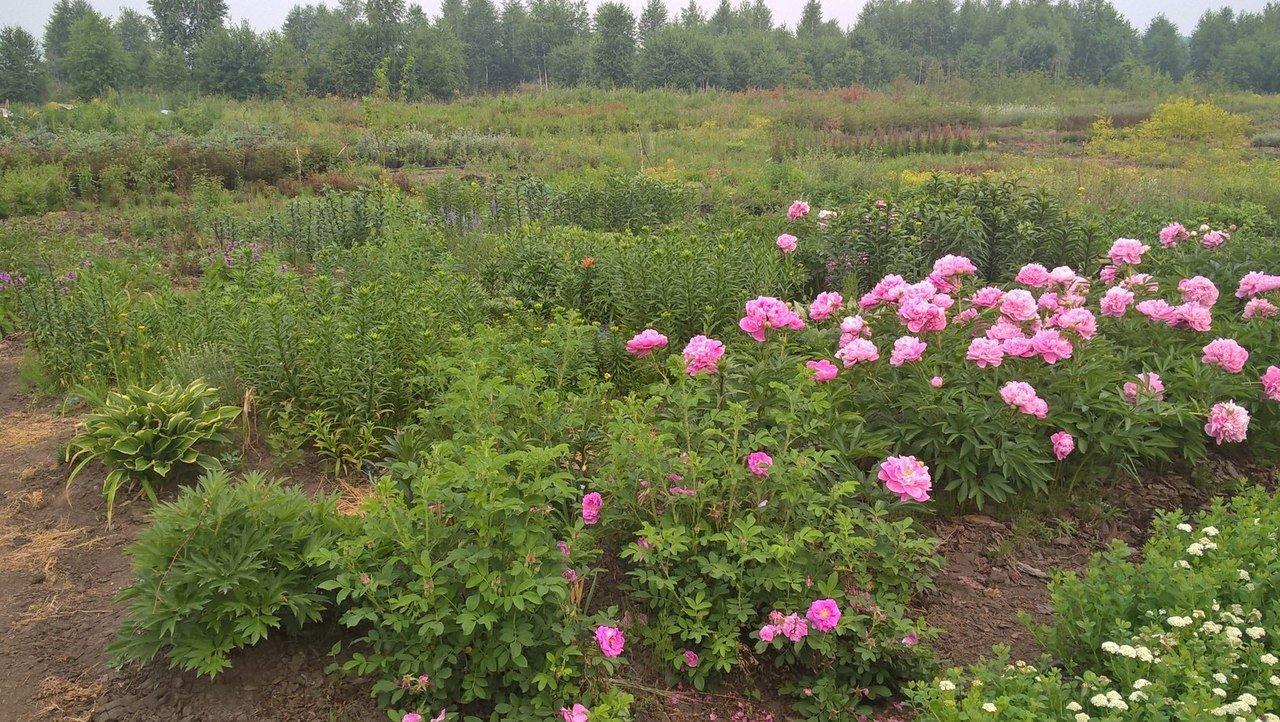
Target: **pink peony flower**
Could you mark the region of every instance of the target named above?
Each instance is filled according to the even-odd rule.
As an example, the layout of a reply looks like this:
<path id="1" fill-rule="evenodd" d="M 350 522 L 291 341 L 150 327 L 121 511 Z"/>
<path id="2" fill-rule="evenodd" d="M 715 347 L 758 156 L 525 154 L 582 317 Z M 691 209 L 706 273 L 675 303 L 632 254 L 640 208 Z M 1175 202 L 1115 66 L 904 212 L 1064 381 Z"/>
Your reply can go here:
<path id="1" fill-rule="evenodd" d="M 1043 265 L 1036 263 L 1031 263 L 1023 266 L 1019 271 L 1015 278 L 1016 283 L 1035 288 L 1039 288 L 1047 285 L 1050 281 L 1050 275 L 1047 269 Z"/>
<path id="2" fill-rule="evenodd" d="M 1168 303 L 1162 299 L 1149 299 L 1138 303 L 1135 308 L 1143 315 L 1150 319 L 1164 323 L 1168 323 L 1176 321 L 1178 316 L 1177 310 Z"/>
<path id="3" fill-rule="evenodd" d="M 561 708 L 559 712 L 561 717 L 562 722 L 589 722 L 589 709 L 579 703 L 575 703 L 572 708 Z"/>
<path id="4" fill-rule="evenodd" d="M 1242 277 L 1235 295 L 1239 298 L 1248 298 L 1280 289 L 1280 276 L 1267 275 L 1257 271 L 1252 271 Z"/>
<path id="5" fill-rule="evenodd" d="M 643 357 L 648 355 L 656 349 L 665 348 L 668 344 L 668 338 L 654 329 L 648 328 L 631 338 L 626 345 L 626 352 L 637 357 Z"/>
<path id="6" fill-rule="evenodd" d="M 1002 341 L 1011 338 L 1022 337 L 1025 335 L 1021 327 L 1002 316 L 984 333 L 987 338 L 998 341 Z"/>
<path id="7" fill-rule="evenodd" d="M 903 336 L 895 341 L 890 360 L 891 365 L 900 366 L 906 363 L 917 361 L 921 359 L 926 348 L 927 344 L 912 336 Z"/>
<path id="8" fill-rule="evenodd" d="M 403 715 L 401 722 L 423 722 L 423 718 L 422 715 L 416 712 L 410 712 Z"/>
<path id="9" fill-rule="evenodd" d="M 684 650 L 683 655 L 685 663 L 688 668 L 694 668 L 698 667 L 700 660 L 699 655 L 691 650 Z"/>
<path id="10" fill-rule="evenodd" d="M 992 308 L 998 305 L 1003 297 L 1004 293 L 1000 288 L 989 286 L 981 288 L 970 297 L 970 301 L 972 305 L 978 308 Z"/>
<path id="11" fill-rule="evenodd" d="M 615 658 L 619 656 L 623 651 L 625 640 L 623 633 L 620 629 L 609 626 L 601 625 L 596 628 L 595 633 L 596 640 L 602 652 L 606 657 Z"/>
<path id="12" fill-rule="evenodd" d="M 1114 286 L 1107 291 L 1100 300 L 1100 311 L 1104 316 L 1119 317 L 1124 316 L 1130 303 L 1134 300 L 1134 294 L 1130 291 L 1119 286 Z"/>
<path id="13" fill-rule="evenodd" d="M 599 519 L 599 513 L 602 506 L 602 496 L 597 492 L 592 492 L 585 495 L 581 501 L 581 515 L 586 525 L 593 525 L 597 523 Z"/>
<path id="14" fill-rule="evenodd" d="M 1026 414 L 1035 416 L 1041 419 L 1045 418 L 1048 410 L 1046 402 L 1039 398 L 1035 390 L 1030 384 L 1020 381 L 1010 381 L 1000 389 L 1001 398 L 1009 405 Z"/>
<path id="15" fill-rule="evenodd" d="M 1280 401 L 1280 367 L 1271 364 L 1262 375 L 1260 379 L 1263 389 L 1264 396 L 1271 400 Z"/>
<path id="16" fill-rule="evenodd" d="M 1246 439 L 1250 416 L 1247 410 L 1231 401 L 1216 403 L 1211 409 L 1205 428 L 1206 433 L 1214 438 L 1216 443 L 1220 445 L 1225 442 L 1241 442 Z"/>
<path id="17" fill-rule="evenodd" d="M 1212 312 L 1208 307 L 1194 302 L 1189 302 L 1173 308 L 1170 316 L 1166 321 L 1169 325 L 1177 327 L 1186 327 L 1199 332 L 1208 332 L 1212 326 Z"/>
<path id="18" fill-rule="evenodd" d="M 1235 341 L 1231 339 L 1218 338 L 1206 345 L 1203 349 L 1202 362 L 1217 366 L 1230 373 L 1240 373 L 1249 356 L 1249 352 Z"/>
<path id="19" fill-rule="evenodd" d="M 1061 461 L 1071 454 L 1075 447 L 1075 441 L 1072 435 L 1065 430 L 1061 430 L 1051 436 L 1052 447 L 1056 458 Z"/>
<path id="20" fill-rule="evenodd" d="M 1047 364 L 1054 364 L 1058 361 L 1070 357 L 1073 350 L 1071 342 L 1065 338 L 1055 329 L 1042 329 L 1034 334 L 1031 340 L 1031 346 L 1034 352 L 1042 357 Z"/>
<path id="21" fill-rule="evenodd" d="M 1075 333 L 1083 340 L 1092 339 L 1097 330 L 1096 318 L 1092 312 L 1084 308 L 1071 308 L 1059 313 L 1055 323 L 1061 328 Z"/>
<path id="22" fill-rule="evenodd" d="M 836 628 L 842 616 L 840 608 L 834 599 L 827 598 L 813 601 L 806 614 L 806 618 L 810 624 L 820 632 L 826 633 Z"/>
<path id="23" fill-rule="evenodd" d="M 788 304 L 774 297 L 761 296 L 745 303 L 745 316 L 739 321 L 739 327 L 750 335 L 758 342 L 763 343 L 766 339 L 766 331 L 770 329 L 784 329 L 799 330 L 805 327 L 803 320 L 792 309 Z"/>
<path id="24" fill-rule="evenodd" d="M 752 474 L 763 477 L 768 476 L 770 468 L 773 463 L 772 457 L 767 453 L 763 451 L 756 451 L 748 455 L 747 460 L 747 466 Z"/>
<path id="25" fill-rule="evenodd" d="M 724 353 L 724 344 L 718 340 L 712 339 L 704 335 L 699 335 L 692 338 L 686 346 L 682 353 L 683 357 L 686 362 L 686 371 L 690 377 L 705 372 L 714 374 L 717 370 L 717 365 Z"/>
<path id="26" fill-rule="evenodd" d="M 810 207 L 807 202 L 800 200 L 795 200 L 790 206 L 787 213 L 788 219 L 794 221 L 803 217 L 809 213 Z"/>
<path id="27" fill-rule="evenodd" d="M 898 317 L 911 333 L 919 333 L 923 331 L 942 331 L 946 325 L 946 316 L 944 308 L 932 302 L 913 298 L 901 302 L 898 309 Z"/>
<path id="28" fill-rule="evenodd" d="M 1210 279 L 1200 276 L 1196 276 L 1192 278 L 1180 280 L 1177 286 L 1185 303 L 1197 303 L 1206 307 L 1212 307 L 1219 298 L 1219 291 Z"/>
<path id="29" fill-rule="evenodd" d="M 780 626 L 780 632 L 791 641 L 796 643 L 808 635 L 808 624 L 806 620 L 793 613 L 785 617 Z"/>
<path id="30" fill-rule="evenodd" d="M 826 382 L 836 378 L 839 368 L 826 359 L 806 361 L 806 366 L 814 372 L 814 380 L 817 382 Z"/>
<path id="31" fill-rule="evenodd" d="M 810 318 L 816 321 L 824 320 L 830 316 L 842 306 L 843 300 L 841 294 L 834 292 L 823 292 L 818 295 L 809 307 L 809 314 Z"/>
<path id="32" fill-rule="evenodd" d="M 1204 248 L 1214 248 L 1223 244 L 1229 237 L 1230 235 L 1218 230 L 1214 230 L 1205 233 L 1202 238 L 1201 242 Z"/>
<path id="33" fill-rule="evenodd" d="M 1051 312 L 1060 310 L 1062 306 L 1059 300 L 1059 295 L 1055 292 L 1046 292 L 1037 299 L 1037 307 L 1042 310 Z"/>
<path id="34" fill-rule="evenodd" d="M 974 361 L 979 368 L 996 367 L 1001 365 L 1004 355 L 1000 341 L 984 338 L 976 338 L 971 341 L 965 358 Z"/>
<path id="35" fill-rule="evenodd" d="M 866 294 L 859 300 L 859 304 L 865 311 L 887 302 L 896 302 L 901 296 L 907 285 L 905 279 L 898 275 L 890 274 L 882 278 L 871 291 Z"/>
<path id="36" fill-rule="evenodd" d="M 1099 270 L 1099 279 L 1108 285 L 1113 283 L 1118 273 L 1118 268 L 1114 265 L 1106 265 Z"/>
<path id="37" fill-rule="evenodd" d="M 797 247 L 797 237 L 791 234 L 783 233 L 778 236 L 775 243 L 776 247 L 781 250 L 784 254 L 789 254 L 795 251 Z"/>
<path id="38" fill-rule="evenodd" d="M 1030 292 L 1022 289 L 1015 289 L 1005 294 L 1000 303 L 1000 312 L 1007 318 L 1016 322 L 1025 322 L 1037 317 L 1037 302 Z"/>
<path id="39" fill-rule="evenodd" d="M 1137 382 L 1126 382 L 1122 388 L 1122 395 L 1129 404 L 1136 404 L 1140 394 L 1144 396 L 1152 396 L 1156 401 L 1163 400 L 1165 387 L 1160 376 L 1153 372 L 1137 374 Z"/>
<path id="40" fill-rule="evenodd" d="M 935 375 L 930 379 L 930 385 L 934 388 L 940 388 L 944 385 L 944 381 L 943 377 Z"/>
<path id="41" fill-rule="evenodd" d="M 1279 310 L 1272 302 L 1265 298 L 1252 298 L 1246 304 L 1243 313 L 1243 318 L 1267 318 L 1275 316 Z"/>
<path id="42" fill-rule="evenodd" d="M 879 359 L 878 349 L 871 341 L 861 338 L 856 338 L 839 348 L 835 355 L 842 362 L 844 366 L 848 367 L 860 362 L 873 362 Z"/>
<path id="43" fill-rule="evenodd" d="M 1190 233 L 1181 223 L 1173 222 L 1161 229 L 1159 236 L 1160 243 L 1166 248 L 1175 246 L 1180 241 L 1189 237 Z"/>
<path id="44" fill-rule="evenodd" d="M 1115 241 L 1107 254 L 1114 265 L 1128 265 L 1135 266 L 1140 264 L 1142 255 L 1151 248 L 1135 239 L 1121 238 Z"/>
<path id="45" fill-rule="evenodd" d="M 773 642 L 780 630 L 776 625 L 771 624 L 763 626 L 759 631 L 758 634 L 761 640 L 767 643 Z"/>
<path id="46" fill-rule="evenodd" d="M 861 337 L 871 337 L 871 330 L 869 325 L 861 315 L 849 316 L 842 319 L 840 326 L 842 335 L 841 340 L 841 346 L 854 338 Z"/>
<path id="47" fill-rule="evenodd" d="M 932 483 L 929 468 L 913 456 L 893 456 L 881 462 L 878 477 L 890 492 L 896 493 L 902 501 L 912 500 L 918 502 L 928 501 Z"/>

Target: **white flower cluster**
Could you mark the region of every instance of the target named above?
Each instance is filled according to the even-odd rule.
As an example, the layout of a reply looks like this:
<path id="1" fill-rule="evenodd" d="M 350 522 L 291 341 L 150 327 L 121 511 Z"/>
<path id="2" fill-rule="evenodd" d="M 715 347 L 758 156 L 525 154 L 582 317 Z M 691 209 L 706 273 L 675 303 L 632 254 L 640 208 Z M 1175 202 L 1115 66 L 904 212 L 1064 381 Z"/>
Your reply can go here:
<path id="1" fill-rule="evenodd" d="M 1110 690 L 1105 693 L 1096 694 L 1090 698 L 1090 703 L 1097 707 L 1104 708 L 1109 708 L 1123 711 L 1128 709 L 1128 705 L 1117 691 Z"/>
<path id="2" fill-rule="evenodd" d="M 1212 714 L 1216 716 L 1239 715 L 1247 714 L 1258 704 L 1258 700 L 1254 695 L 1247 693 L 1242 693 L 1236 701 L 1222 705 L 1211 710 Z M 1225 692 L 1223 692 L 1219 689 L 1214 689 L 1215 694 L 1221 692 L 1220 696 L 1225 696 Z"/>
<path id="3" fill-rule="evenodd" d="M 1106 641 L 1101 646 L 1102 651 L 1132 659 L 1137 659 L 1144 662 L 1155 662 L 1157 659 L 1151 650 L 1145 646 L 1135 646 L 1127 644 L 1122 645 L 1110 641 Z"/>

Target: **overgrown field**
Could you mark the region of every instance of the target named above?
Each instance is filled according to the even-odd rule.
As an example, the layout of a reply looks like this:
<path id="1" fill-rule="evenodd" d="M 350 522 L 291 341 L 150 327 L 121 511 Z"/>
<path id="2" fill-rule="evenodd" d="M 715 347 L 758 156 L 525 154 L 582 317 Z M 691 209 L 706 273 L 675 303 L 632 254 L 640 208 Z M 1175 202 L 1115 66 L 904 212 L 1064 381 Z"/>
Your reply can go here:
<path id="1" fill-rule="evenodd" d="M 116 597 L 123 621 L 106 654 L 112 666 L 208 680 L 227 674 L 252 646 L 325 628 L 334 638 L 327 674 L 355 682 L 391 720 L 914 719 L 1086 720 L 1275 719 L 1280 710 L 1275 465 L 1280 446 L 1280 161 L 1267 139 L 1280 131 L 1280 99 L 1187 89 L 1168 97 L 1025 78 L 1001 84 L 810 92 L 554 91 L 429 104 L 314 99 L 287 103 L 136 97 L 65 107 L 17 107 L 0 130 L 0 330 L 22 349 L 26 389 L 81 422 L 61 453 L 69 486 L 102 485 L 92 512 L 110 526 L 123 504 L 150 508 L 129 549 L 133 579 Z M 1048 586 L 1052 621 L 1032 627 L 1044 657 L 955 668 L 933 651 L 938 576 L 952 554 L 938 524 L 993 517 L 1061 527 L 1114 517 L 1123 504 L 1109 493 L 1178 474 L 1196 477 L 1211 506 L 1159 515 L 1139 557 L 1101 538 L 1081 575 L 1058 571 Z M 1251 470 L 1249 480 L 1195 471 L 1225 466 Z M 696 716 L 680 716 L 680 698 L 699 700 Z"/>

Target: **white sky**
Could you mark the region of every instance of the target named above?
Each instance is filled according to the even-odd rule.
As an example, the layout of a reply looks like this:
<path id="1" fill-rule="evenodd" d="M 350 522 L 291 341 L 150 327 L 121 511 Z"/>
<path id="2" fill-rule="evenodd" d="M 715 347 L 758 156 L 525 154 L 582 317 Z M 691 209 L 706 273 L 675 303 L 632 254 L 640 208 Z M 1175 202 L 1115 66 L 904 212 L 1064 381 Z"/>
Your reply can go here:
<path id="1" fill-rule="evenodd" d="M 1158 12 L 1163 12 L 1188 36 L 1205 10 L 1228 6 L 1241 10 L 1261 10 L 1268 0 L 1111 0 L 1140 31 Z M 231 18 L 234 22 L 244 19 L 259 30 L 279 27 L 292 5 L 300 3 L 296 0 L 227 0 Z M 55 0 L 0 0 L 0 25 L 19 24 L 39 36 Z M 844 0 L 837 2 L 827 0 L 824 4 L 826 16 L 836 18 L 844 25 L 851 24 L 867 0 Z M 805 0 L 765 0 L 774 13 L 775 20 L 793 27 L 800 15 Z M 124 6 L 146 11 L 146 0 L 89 0 L 101 12 L 112 15 Z M 441 0 L 408 0 L 409 4 L 420 4 L 430 16 L 437 14 Z M 665 0 L 674 15 L 688 0 Z M 719 0 L 699 0 L 699 4 L 709 12 Z M 638 12 L 645 0 L 624 0 Z M 588 5 L 594 8 L 601 0 L 588 0 Z M 336 0 L 328 0 L 327 4 L 336 5 Z"/>

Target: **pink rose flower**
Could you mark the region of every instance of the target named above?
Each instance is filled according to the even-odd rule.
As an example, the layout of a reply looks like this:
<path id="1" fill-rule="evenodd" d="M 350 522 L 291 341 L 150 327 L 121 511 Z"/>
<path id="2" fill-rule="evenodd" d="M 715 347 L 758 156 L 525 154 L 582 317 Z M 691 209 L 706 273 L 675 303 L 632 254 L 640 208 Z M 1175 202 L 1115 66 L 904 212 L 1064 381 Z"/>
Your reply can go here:
<path id="1" fill-rule="evenodd" d="M 806 618 L 810 624 L 820 632 L 826 633 L 836 628 L 842 616 L 841 611 L 836 601 L 828 598 L 816 600 L 812 602 L 806 614 Z"/>
<path id="2" fill-rule="evenodd" d="M 809 213 L 810 207 L 807 202 L 800 200 L 795 200 L 790 206 L 787 213 L 788 219 L 794 221 L 803 217 Z"/>
<path id="3" fill-rule="evenodd" d="M 423 722 L 424 717 L 423 719 L 422 715 L 416 712 L 410 712 L 403 715 L 401 722 Z"/>
<path id="4" fill-rule="evenodd" d="M 785 254 L 789 254 L 795 251 L 797 247 L 797 243 L 798 239 L 792 234 L 783 233 L 778 236 L 775 243 L 777 248 L 781 250 Z"/>
<path id="5" fill-rule="evenodd" d="M 596 640 L 602 653 L 607 657 L 612 658 L 618 657 L 623 651 L 625 642 L 625 638 L 622 631 L 615 627 L 601 625 L 596 628 L 595 633 Z"/>
<path id="6" fill-rule="evenodd" d="M 1063 429 L 1050 436 L 1055 457 L 1060 461 L 1064 460 L 1067 456 L 1071 454 L 1075 447 L 1075 441 L 1072 435 Z"/>
<path id="7" fill-rule="evenodd" d="M 758 634 L 761 640 L 767 643 L 772 643 L 776 637 L 780 630 L 776 625 L 770 624 L 764 626 L 759 630 Z"/>
<path id="8" fill-rule="evenodd" d="M 921 359 L 926 348 L 927 344 L 912 336 L 903 336 L 895 341 L 890 361 L 892 366 L 901 366 L 906 363 L 915 362 Z"/>
<path id="9" fill-rule="evenodd" d="M 602 496 L 597 492 L 592 492 L 585 495 L 581 501 L 581 515 L 586 525 L 593 525 L 597 523 L 599 519 L 599 513 L 602 506 Z"/>
<path id="10" fill-rule="evenodd" d="M 748 455 L 747 460 L 747 466 L 752 474 L 763 477 L 768 476 L 773 460 L 769 454 L 763 451 L 756 451 Z"/>
<path id="11" fill-rule="evenodd" d="M 785 618 L 780 626 L 780 632 L 791 641 L 796 643 L 808 635 L 808 624 L 806 620 L 793 613 L 789 615 Z"/>
<path id="12" fill-rule="evenodd" d="M 703 335 L 699 335 L 692 338 L 681 353 L 686 363 L 686 371 L 689 376 L 696 376 L 702 373 L 716 373 L 717 365 L 724 353 L 725 348 L 723 343 Z"/>
<path id="13" fill-rule="evenodd" d="M 817 382 L 827 382 L 837 377 L 839 368 L 826 359 L 806 361 L 806 366 L 814 372 L 813 378 Z"/>
<path id="14" fill-rule="evenodd" d="M 1206 433 L 1214 438 L 1216 443 L 1220 445 L 1225 442 L 1242 442 L 1246 439 L 1250 416 L 1247 410 L 1231 401 L 1216 403 L 1211 409 L 1205 428 Z"/>
<path id="15" fill-rule="evenodd" d="M 654 329 L 648 328 L 631 338 L 626 345 L 627 353 L 637 357 L 645 357 L 657 349 L 663 348 L 668 345 L 668 338 Z"/>
<path id="16" fill-rule="evenodd" d="M 1234 340 L 1230 339 L 1219 338 L 1212 341 L 1204 347 L 1202 361 L 1208 364 L 1217 366 L 1230 373 L 1239 373 L 1243 368 L 1249 356 L 1249 352 Z"/>
<path id="17" fill-rule="evenodd" d="M 699 655 L 690 650 L 684 650 L 683 655 L 685 663 L 688 668 L 694 668 L 698 667 L 700 660 Z"/>
<path id="18" fill-rule="evenodd" d="M 893 456 L 881 462 L 878 477 L 890 492 L 897 494 L 900 500 L 921 502 L 928 501 L 932 483 L 929 468 L 913 456 Z"/>
<path id="19" fill-rule="evenodd" d="M 575 703 L 572 708 L 561 708 L 560 711 L 562 722 L 589 722 L 589 709 L 579 703 Z"/>

